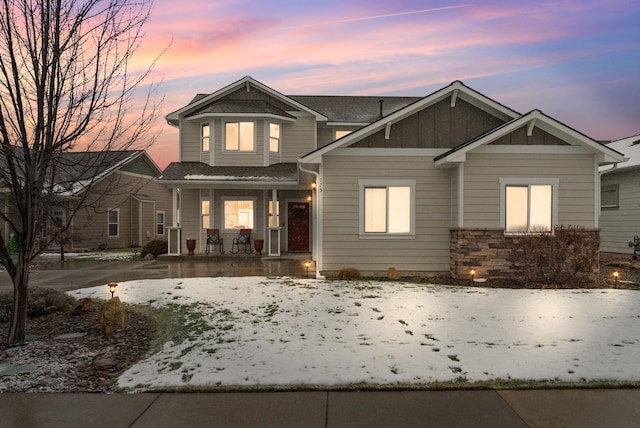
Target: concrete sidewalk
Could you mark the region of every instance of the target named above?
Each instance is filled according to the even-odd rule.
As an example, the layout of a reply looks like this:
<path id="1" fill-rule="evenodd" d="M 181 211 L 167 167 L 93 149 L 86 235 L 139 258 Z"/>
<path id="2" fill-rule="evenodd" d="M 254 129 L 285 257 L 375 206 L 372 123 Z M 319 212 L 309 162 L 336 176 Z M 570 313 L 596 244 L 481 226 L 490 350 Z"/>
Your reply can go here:
<path id="1" fill-rule="evenodd" d="M 532 390 L 528 391 L 420 391 L 376 392 L 328 392 L 324 391 L 302 392 L 174 394 L 169 393 L 121 394 L 0 394 L 0 427 L 155 427 L 445 427 L 599 427 L 636 427 L 640 418 L 640 390 Z"/>

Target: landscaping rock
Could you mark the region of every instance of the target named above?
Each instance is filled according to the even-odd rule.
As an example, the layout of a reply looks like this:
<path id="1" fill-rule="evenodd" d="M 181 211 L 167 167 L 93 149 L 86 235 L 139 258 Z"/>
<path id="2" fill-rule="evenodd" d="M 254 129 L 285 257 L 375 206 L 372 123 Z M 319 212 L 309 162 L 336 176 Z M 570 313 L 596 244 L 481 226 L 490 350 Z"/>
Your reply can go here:
<path id="1" fill-rule="evenodd" d="M 108 335 L 112 335 L 115 331 L 125 329 L 127 322 L 127 314 L 126 309 L 118 297 L 114 297 L 105 303 L 100 310 L 99 319 L 100 328 L 103 334 Z"/>
<path id="2" fill-rule="evenodd" d="M 90 298 L 83 298 L 76 301 L 73 305 L 71 311 L 71 315 L 78 315 L 92 311 L 94 306 L 94 301 Z"/>
<path id="3" fill-rule="evenodd" d="M 401 279 L 401 275 L 399 271 L 395 268 L 394 267 L 390 267 L 387 271 L 387 278 L 391 280 L 397 280 Z"/>

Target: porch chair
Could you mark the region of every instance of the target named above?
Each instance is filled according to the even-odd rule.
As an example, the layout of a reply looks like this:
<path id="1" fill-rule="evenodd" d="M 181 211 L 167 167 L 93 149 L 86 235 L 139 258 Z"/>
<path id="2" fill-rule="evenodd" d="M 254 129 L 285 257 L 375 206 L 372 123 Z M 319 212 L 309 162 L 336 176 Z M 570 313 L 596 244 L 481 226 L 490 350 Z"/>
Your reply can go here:
<path id="1" fill-rule="evenodd" d="M 223 244 L 223 238 L 220 237 L 219 229 L 207 229 L 206 255 L 210 253 L 211 249 L 219 251 L 222 255 L 224 253 Z"/>
<path id="2" fill-rule="evenodd" d="M 238 237 L 234 238 L 232 244 L 232 248 L 231 253 L 235 254 L 240 251 L 240 246 L 242 246 L 245 253 L 249 254 L 253 252 L 251 245 L 251 235 L 252 229 L 240 229 Z"/>

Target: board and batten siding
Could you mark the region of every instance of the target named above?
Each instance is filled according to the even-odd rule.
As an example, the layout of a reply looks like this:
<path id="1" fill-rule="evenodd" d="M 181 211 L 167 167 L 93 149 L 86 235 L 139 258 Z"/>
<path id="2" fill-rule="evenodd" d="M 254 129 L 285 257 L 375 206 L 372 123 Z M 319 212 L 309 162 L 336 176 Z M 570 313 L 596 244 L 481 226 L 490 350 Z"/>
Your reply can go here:
<path id="1" fill-rule="evenodd" d="M 617 253 L 633 254 L 633 249 L 628 246 L 635 235 L 640 235 L 640 170 L 606 174 L 601 176 L 601 186 L 618 185 L 618 208 L 602 208 L 600 217 L 601 239 L 601 251 Z"/>
<path id="2" fill-rule="evenodd" d="M 500 178 L 513 177 L 554 178 L 559 179 L 558 194 L 558 224 L 580 226 L 590 228 L 594 227 L 595 210 L 594 189 L 595 184 L 594 163 L 594 154 L 510 154 L 468 153 L 464 168 L 464 227 L 479 227 L 496 228 L 500 227 Z"/>
<path id="3" fill-rule="evenodd" d="M 364 272 L 385 272 L 391 266 L 402 272 L 445 272 L 449 270 L 449 231 L 451 211 L 450 169 L 435 169 L 432 157 L 325 156 L 323 163 L 323 270 L 336 271 L 342 268 L 354 267 Z M 359 234 L 359 179 L 403 179 L 416 180 L 416 218 L 414 239 L 360 239 Z"/>

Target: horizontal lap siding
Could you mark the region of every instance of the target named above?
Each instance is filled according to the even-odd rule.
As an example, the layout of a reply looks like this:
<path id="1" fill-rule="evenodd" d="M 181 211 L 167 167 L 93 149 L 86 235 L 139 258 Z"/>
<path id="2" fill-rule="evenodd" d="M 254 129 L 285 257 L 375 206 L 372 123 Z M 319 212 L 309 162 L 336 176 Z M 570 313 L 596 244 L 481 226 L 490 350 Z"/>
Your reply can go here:
<path id="1" fill-rule="evenodd" d="M 297 162 L 297 159 L 310 152 L 316 149 L 316 124 L 315 117 L 311 116 L 302 116 L 297 118 L 296 123 L 284 123 L 281 129 L 282 133 L 282 162 Z"/>
<path id="2" fill-rule="evenodd" d="M 354 267 L 363 271 L 386 271 L 390 266 L 402 271 L 449 271 L 449 231 L 451 212 L 450 170 L 433 168 L 433 158 L 389 157 L 358 157 L 336 156 L 324 158 L 323 167 L 323 234 L 324 270 L 334 271 L 346 267 Z M 416 232 L 415 239 L 404 240 L 384 239 L 360 239 L 359 234 L 359 179 L 416 179 Z"/>
<path id="3" fill-rule="evenodd" d="M 640 235 L 640 173 L 636 172 L 630 172 L 628 173 L 608 174 L 602 176 L 602 185 L 618 184 L 619 204 L 618 208 L 603 208 L 601 211 L 600 221 L 601 235 L 601 251 L 610 252 L 633 254 L 633 248 L 628 247 L 628 242 L 632 241 L 635 235 Z"/>
<path id="4" fill-rule="evenodd" d="M 594 227 L 594 194 L 595 178 L 593 155 L 583 154 L 468 154 L 465 164 L 465 208 L 464 217 L 465 227 L 500 227 L 500 178 L 513 177 L 559 178 L 558 196 L 559 200 L 558 213 L 560 224 Z"/>

